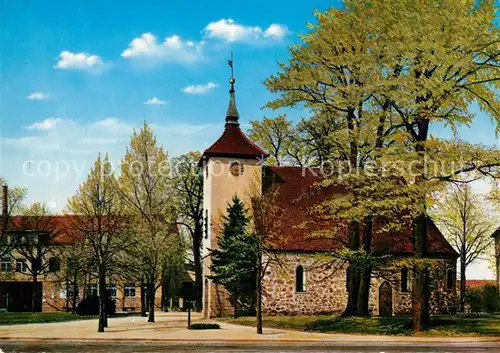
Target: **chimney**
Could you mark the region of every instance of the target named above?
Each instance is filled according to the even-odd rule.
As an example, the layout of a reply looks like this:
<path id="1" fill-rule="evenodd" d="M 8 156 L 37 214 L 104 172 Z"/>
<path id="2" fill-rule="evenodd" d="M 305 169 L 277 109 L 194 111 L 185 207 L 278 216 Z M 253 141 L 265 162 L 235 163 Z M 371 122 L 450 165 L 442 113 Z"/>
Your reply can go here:
<path id="1" fill-rule="evenodd" d="M 8 213 L 8 186 L 6 185 L 2 185 L 2 217 L 7 217 Z"/>

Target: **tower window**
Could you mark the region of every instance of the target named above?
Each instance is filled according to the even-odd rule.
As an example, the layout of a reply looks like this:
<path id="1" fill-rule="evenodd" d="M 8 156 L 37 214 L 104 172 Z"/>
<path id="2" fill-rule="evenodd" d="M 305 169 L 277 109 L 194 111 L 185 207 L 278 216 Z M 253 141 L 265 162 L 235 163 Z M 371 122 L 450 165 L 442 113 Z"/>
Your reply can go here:
<path id="1" fill-rule="evenodd" d="M 305 292 L 305 273 L 303 268 L 300 264 L 296 269 L 296 292 Z"/>
<path id="2" fill-rule="evenodd" d="M 239 161 L 235 161 L 230 164 L 229 169 L 231 174 L 236 177 L 241 175 L 242 174 L 243 174 L 244 169 L 243 164 Z"/>

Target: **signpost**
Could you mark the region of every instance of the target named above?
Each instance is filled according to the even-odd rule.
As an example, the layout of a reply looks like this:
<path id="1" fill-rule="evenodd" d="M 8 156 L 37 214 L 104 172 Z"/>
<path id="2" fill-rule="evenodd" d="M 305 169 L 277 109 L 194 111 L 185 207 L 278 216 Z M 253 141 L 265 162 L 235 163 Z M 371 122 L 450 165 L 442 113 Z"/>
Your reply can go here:
<path id="1" fill-rule="evenodd" d="M 183 297 L 188 310 L 188 327 L 186 328 L 190 329 L 191 327 L 191 303 L 195 295 L 196 285 L 195 281 L 187 280 L 182 282 L 182 286 L 181 295 Z"/>

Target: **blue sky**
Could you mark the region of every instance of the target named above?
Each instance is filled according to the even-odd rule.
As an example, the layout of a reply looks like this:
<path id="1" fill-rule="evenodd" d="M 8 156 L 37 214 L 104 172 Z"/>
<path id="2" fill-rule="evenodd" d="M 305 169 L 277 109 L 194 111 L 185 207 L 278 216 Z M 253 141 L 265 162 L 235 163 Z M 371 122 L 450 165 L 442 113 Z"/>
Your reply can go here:
<path id="1" fill-rule="evenodd" d="M 16 1 L 0 1 L 1 46 L 0 51 L 1 78 L 0 131 L 0 173 L 9 183 L 28 186 L 28 201 L 39 200 L 47 202 L 55 211 L 63 211 L 66 201 L 86 175 L 98 152 L 108 152 L 115 163 L 121 158 L 133 129 L 146 120 L 154 127 L 159 140 L 173 156 L 192 150 L 202 150 L 212 143 L 222 131 L 227 104 L 229 70 L 226 62 L 232 49 L 235 53 L 235 69 L 238 106 L 243 124 L 266 115 L 275 116 L 275 112 L 260 109 L 272 97 L 261 82 L 279 69 L 276 62 L 287 60 L 288 46 L 298 41 L 297 35 L 306 32 L 306 22 L 314 20 L 313 11 L 339 5 L 338 1 L 315 0 L 301 1 L 201 1 L 120 1 L 110 0 L 66 1 L 20 0 Z M 472 127 L 459 130 L 461 137 L 470 141 L 499 146 L 493 127 L 487 116 L 478 112 L 478 118 Z M 440 136 L 451 136 L 447 130 L 435 128 L 434 133 Z M 290 112 L 291 117 L 299 117 L 299 112 Z"/>

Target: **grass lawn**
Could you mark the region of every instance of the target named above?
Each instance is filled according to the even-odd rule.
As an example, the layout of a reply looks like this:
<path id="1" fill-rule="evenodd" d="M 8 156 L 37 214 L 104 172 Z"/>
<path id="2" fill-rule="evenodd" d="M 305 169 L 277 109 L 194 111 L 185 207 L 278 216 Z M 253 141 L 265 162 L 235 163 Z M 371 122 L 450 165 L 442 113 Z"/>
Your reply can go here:
<path id="1" fill-rule="evenodd" d="M 33 323 L 40 323 L 57 322 L 78 320 L 93 319 L 98 318 L 95 316 L 79 316 L 71 313 L 63 312 L 39 312 L 35 313 L 7 312 L 2 312 L 0 315 L 0 325 L 26 324 Z"/>
<path id="2" fill-rule="evenodd" d="M 495 336 L 500 337 L 500 315 L 478 318 L 468 317 L 444 316 L 431 317 L 431 327 L 428 331 L 414 334 L 411 329 L 411 319 L 408 317 L 399 317 L 383 318 L 379 317 L 365 318 L 341 318 L 329 316 L 276 316 L 264 317 L 263 322 L 264 327 L 288 329 L 313 332 L 336 333 L 386 335 L 406 335 L 429 336 Z M 253 317 L 242 317 L 237 319 L 229 318 L 222 318 L 221 321 L 231 323 L 244 325 L 255 326 L 256 319 Z"/>

